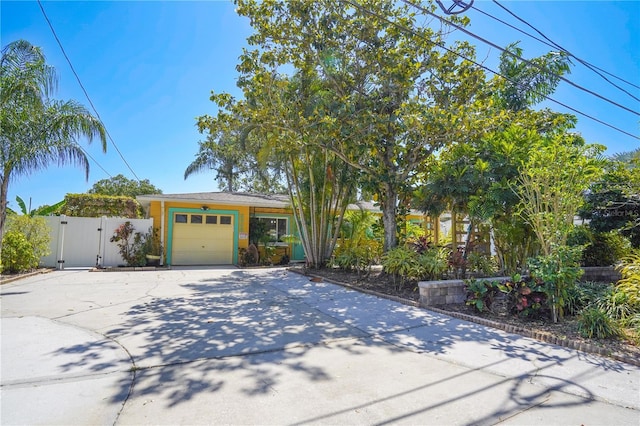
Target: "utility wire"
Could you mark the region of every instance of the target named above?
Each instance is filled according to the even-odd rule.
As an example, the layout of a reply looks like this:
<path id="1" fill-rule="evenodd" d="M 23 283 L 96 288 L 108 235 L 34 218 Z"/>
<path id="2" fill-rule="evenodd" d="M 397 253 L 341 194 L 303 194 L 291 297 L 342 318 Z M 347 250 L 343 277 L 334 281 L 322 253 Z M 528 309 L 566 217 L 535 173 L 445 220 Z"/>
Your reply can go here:
<path id="1" fill-rule="evenodd" d="M 97 162 L 97 160 L 90 155 L 80 144 L 76 143 L 76 146 L 80 148 L 80 150 L 94 162 L 95 162 L 98 167 L 108 176 L 111 178 L 113 178 L 113 176 L 108 172 L 105 169 L 101 164 Z"/>
<path id="2" fill-rule="evenodd" d="M 413 30 L 390 20 L 383 16 L 370 10 L 366 9 L 360 5 L 352 2 L 351 0 L 340 0 L 341 2 L 346 3 L 368 14 L 384 21 L 400 29 L 439 47 L 464 59 L 485 70 L 510 82 L 515 83 L 513 80 L 508 77 L 503 75 L 476 61 L 450 49 L 443 45 L 434 42 L 424 37 Z M 535 92 L 548 100 L 564 107 L 571 111 L 583 116 L 635 139 L 640 140 L 640 137 L 626 131 L 590 115 L 567 105 L 546 95 Z"/>
<path id="3" fill-rule="evenodd" d="M 602 74 L 604 73 L 630 85 L 637 88 L 640 88 L 639 86 L 611 73 L 584 60 L 576 56 L 552 40 L 531 24 L 518 16 L 513 12 L 495 0 L 493 0 L 494 3 L 515 18 L 535 31 L 547 41 L 545 41 L 518 28 L 502 20 L 475 7 L 473 7 L 474 10 L 485 15 L 526 35 L 536 40 L 553 48 L 556 48 L 567 54 L 568 56 L 572 57 L 606 81 L 615 87 L 639 102 L 640 99 L 628 91 L 614 83 Z"/>
<path id="4" fill-rule="evenodd" d="M 609 99 L 593 91 L 575 83 L 558 74 L 552 73 L 540 66 L 507 50 L 492 42 L 468 30 L 463 27 L 445 19 L 435 14 L 423 7 L 407 0 L 401 0 L 402 2 L 419 10 L 428 15 L 436 18 L 445 24 L 453 27 L 468 35 L 505 53 L 523 62 L 540 70 L 540 71 L 549 73 L 571 85 L 577 88 L 601 99 L 635 115 L 640 116 L 640 112 L 634 110 Z"/>
<path id="5" fill-rule="evenodd" d="M 114 141 L 107 129 L 84 86 L 81 81 L 66 52 L 54 29 L 54 28 L 47 15 L 42 5 L 41 0 L 38 0 L 38 4 L 61 50 L 73 73 L 76 79 L 98 119 L 102 124 L 105 129 L 106 135 L 124 163 L 138 181 L 141 181 L 126 160 Z M 107 173 L 110 177 L 112 176 L 108 173 Z M 100 166 L 103 170 L 105 169 Z"/>

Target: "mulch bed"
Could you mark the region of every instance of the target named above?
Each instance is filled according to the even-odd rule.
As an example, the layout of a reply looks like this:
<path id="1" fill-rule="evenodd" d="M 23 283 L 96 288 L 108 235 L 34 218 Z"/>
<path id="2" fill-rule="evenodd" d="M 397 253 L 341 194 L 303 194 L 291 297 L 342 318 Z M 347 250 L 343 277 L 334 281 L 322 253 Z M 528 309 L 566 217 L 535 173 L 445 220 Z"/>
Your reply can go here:
<path id="1" fill-rule="evenodd" d="M 631 340 L 613 339 L 587 339 L 579 335 L 577 317 L 568 317 L 556 324 L 542 319 L 534 319 L 499 315 L 486 310 L 482 312 L 477 311 L 474 307 L 463 304 L 450 304 L 426 308 L 437 312 L 521 335 L 543 341 L 611 358 L 635 365 L 640 367 L 640 347 Z M 293 271 L 316 277 L 321 277 L 328 281 L 355 289 L 389 298 L 415 306 L 419 306 L 419 293 L 417 283 L 400 283 L 387 274 L 381 271 L 372 271 L 368 274 L 358 274 L 337 269 L 326 269 L 307 271 L 300 267 L 292 267 Z"/>

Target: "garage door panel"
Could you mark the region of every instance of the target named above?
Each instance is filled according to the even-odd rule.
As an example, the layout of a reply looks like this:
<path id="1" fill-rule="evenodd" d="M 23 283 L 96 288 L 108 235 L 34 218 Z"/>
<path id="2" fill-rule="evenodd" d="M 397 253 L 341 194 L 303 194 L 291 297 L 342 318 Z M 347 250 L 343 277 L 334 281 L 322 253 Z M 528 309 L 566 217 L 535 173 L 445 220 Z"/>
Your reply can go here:
<path id="1" fill-rule="evenodd" d="M 201 223 L 193 223 L 190 216 L 186 223 L 174 223 L 172 243 L 172 264 L 177 265 L 198 265 L 229 264 L 233 263 L 234 231 L 233 216 L 225 215 L 224 224 L 220 224 L 220 216 L 215 222 L 211 220 L 207 221 L 206 216 L 215 216 L 198 214 L 197 216 L 205 216 Z M 195 219 L 200 222 L 200 218 Z"/>

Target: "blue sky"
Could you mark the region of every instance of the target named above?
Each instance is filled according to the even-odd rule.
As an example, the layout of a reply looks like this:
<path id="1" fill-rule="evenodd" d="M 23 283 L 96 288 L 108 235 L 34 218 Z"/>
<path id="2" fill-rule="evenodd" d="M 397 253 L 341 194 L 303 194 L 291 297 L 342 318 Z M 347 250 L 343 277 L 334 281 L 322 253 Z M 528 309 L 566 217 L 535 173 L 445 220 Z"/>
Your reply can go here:
<path id="1" fill-rule="evenodd" d="M 203 138 L 195 127 L 195 117 L 216 112 L 209 98 L 211 90 L 229 92 L 238 97 L 236 65 L 251 29 L 247 20 L 236 15 L 233 3 L 225 1 L 106 2 L 44 1 L 43 6 L 82 82 L 115 143 L 139 179 L 147 179 L 166 193 L 217 191 L 213 172 L 183 179 L 184 171 L 197 152 L 197 142 Z M 576 56 L 640 87 L 640 1 L 539 1 L 505 1 L 501 3 Z M 108 154 L 103 154 L 95 142 L 91 145 L 79 141 L 93 158 L 89 180 L 85 181 L 80 168 L 55 166 L 13 181 L 9 190 L 10 207 L 16 209 L 15 196 L 19 195 L 34 207 L 62 200 L 66 193 L 85 193 L 96 181 L 120 174 L 135 178 L 109 141 Z M 21 38 L 41 47 L 59 75 L 58 99 L 73 99 L 89 105 L 49 28 L 36 1 L 1 1 L 1 46 Z M 563 82 L 552 98 L 640 137 L 638 116 L 591 96 Z M 467 14 L 471 19 L 470 30 L 501 46 L 520 39 L 526 58 L 546 53 L 550 48 L 471 9 Z M 640 141 L 578 115 L 578 129 L 589 143 L 600 143 L 608 147 L 607 155 L 639 148 Z M 640 104 L 577 63 L 567 78 L 635 111 L 640 111 Z M 529 32 L 534 32 L 511 17 L 489 0 L 476 0 L 473 6 Z M 477 41 L 478 58 L 494 69 L 500 52 Z M 639 98 L 640 89 L 612 80 Z M 565 112 L 563 107 L 549 103 L 549 108 Z M 463 37 L 454 33 L 449 40 Z"/>

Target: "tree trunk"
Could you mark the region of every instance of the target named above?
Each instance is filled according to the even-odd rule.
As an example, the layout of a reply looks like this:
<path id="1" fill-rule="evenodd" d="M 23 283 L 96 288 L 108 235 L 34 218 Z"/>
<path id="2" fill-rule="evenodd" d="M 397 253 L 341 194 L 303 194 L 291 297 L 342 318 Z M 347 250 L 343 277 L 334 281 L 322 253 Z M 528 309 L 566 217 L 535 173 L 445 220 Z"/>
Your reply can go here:
<path id="1" fill-rule="evenodd" d="M 2 242 L 4 234 L 4 229 L 6 220 L 7 208 L 7 199 L 8 195 L 9 177 L 7 172 L 1 179 L 0 186 L 0 259 L 1 259 L 2 249 Z M 2 268 L 0 267 L 0 272 Z M 1 266 L 1 261 L 0 262 L 0 266 Z"/>
<path id="2" fill-rule="evenodd" d="M 398 196 L 396 190 L 389 185 L 385 185 L 384 195 L 385 196 L 381 203 L 384 232 L 384 237 L 383 252 L 387 252 L 396 247 L 398 243 L 397 234 L 397 226 L 396 207 Z"/>

